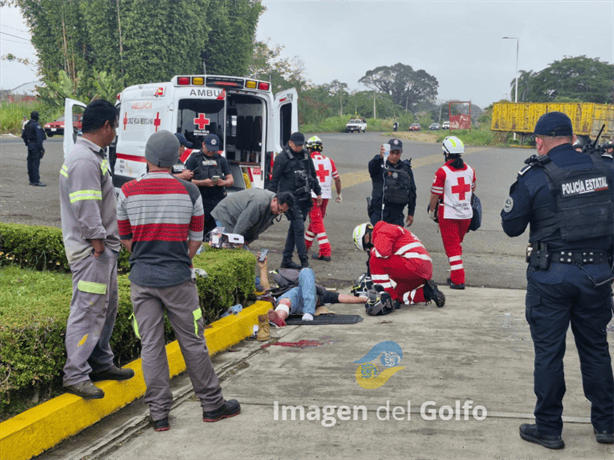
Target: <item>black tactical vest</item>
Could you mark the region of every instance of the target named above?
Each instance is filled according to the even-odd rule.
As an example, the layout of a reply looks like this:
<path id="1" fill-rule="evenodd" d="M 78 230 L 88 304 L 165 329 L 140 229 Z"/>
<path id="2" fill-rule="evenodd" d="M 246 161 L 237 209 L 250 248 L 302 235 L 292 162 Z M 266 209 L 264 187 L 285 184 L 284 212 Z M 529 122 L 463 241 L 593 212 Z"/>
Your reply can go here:
<path id="1" fill-rule="evenodd" d="M 210 179 L 218 175 L 221 179 L 225 179 L 225 175 L 223 172 L 221 164 L 221 156 L 218 154 L 214 154 L 211 158 L 203 154 L 202 155 L 199 162 L 199 166 L 202 172 L 199 175 L 198 180 Z"/>
<path id="2" fill-rule="evenodd" d="M 409 167 L 404 163 L 400 169 L 388 168 L 384 169 L 384 199 L 385 203 L 393 204 L 406 205 L 409 200 L 409 194 L 412 187 L 412 180 L 408 171 Z"/>
<path id="3" fill-rule="evenodd" d="M 599 157 L 591 156 L 593 163 L 592 167 L 585 169 L 566 170 L 557 166 L 552 162 L 542 163 L 549 183 L 549 187 L 555 198 L 557 208 L 556 212 L 543 208 L 535 211 L 531 220 L 531 241 L 541 241 L 553 234 L 556 230 L 560 230 L 562 240 L 568 242 L 612 236 L 614 232 L 614 207 L 611 197 L 611 189 L 614 185 L 609 180 L 609 167 Z"/>

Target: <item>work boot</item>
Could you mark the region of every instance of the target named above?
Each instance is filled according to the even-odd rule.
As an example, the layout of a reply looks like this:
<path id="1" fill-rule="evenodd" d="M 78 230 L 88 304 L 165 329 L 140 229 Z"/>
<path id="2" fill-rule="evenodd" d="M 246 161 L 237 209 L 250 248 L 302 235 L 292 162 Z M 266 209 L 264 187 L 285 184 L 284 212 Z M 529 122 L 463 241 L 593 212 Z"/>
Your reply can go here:
<path id="1" fill-rule="evenodd" d="M 63 388 L 67 393 L 71 393 L 80 397 L 87 400 L 92 399 L 102 399 L 105 395 L 103 390 L 97 387 L 89 380 L 72 385 L 64 385 Z"/>
<path id="2" fill-rule="evenodd" d="M 257 340 L 261 341 L 265 341 L 271 338 L 270 330 L 269 319 L 267 315 L 259 315 L 258 318 L 259 323 L 258 327 Z"/>
<path id="3" fill-rule="evenodd" d="M 133 370 L 128 368 L 122 369 L 114 366 L 106 371 L 98 372 L 92 372 L 90 375 L 90 380 L 93 382 L 108 380 L 126 380 L 132 378 L 135 374 Z"/>
<path id="4" fill-rule="evenodd" d="M 562 440 L 561 436 L 545 435 L 540 434 L 535 424 L 522 424 L 519 430 L 521 438 L 526 441 L 538 444 L 544 447 L 551 449 L 561 449 L 565 447 L 564 441 Z"/>
<path id="5" fill-rule="evenodd" d="M 225 401 L 223 405 L 219 408 L 215 410 L 211 411 L 203 411 L 203 422 L 215 422 L 220 420 L 238 415 L 240 412 L 240 405 L 238 401 L 234 399 Z M 266 316 L 265 314 L 260 316 Z"/>
<path id="6" fill-rule="evenodd" d="M 464 290 L 465 288 L 465 284 L 463 283 L 456 284 L 452 282 L 451 278 L 447 278 L 447 283 L 451 289 L 460 290 Z"/>
<path id="7" fill-rule="evenodd" d="M 331 261 L 331 257 L 329 256 L 325 256 L 318 254 L 313 254 L 311 259 L 325 261 L 325 262 L 329 262 Z"/>
<path id="8" fill-rule="evenodd" d="M 170 428 L 168 417 L 158 420 L 152 421 L 153 427 L 156 432 L 168 431 Z"/>
<path id="9" fill-rule="evenodd" d="M 300 270 L 302 266 L 294 262 L 290 259 L 288 260 L 284 259 L 281 264 L 280 267 L 281 268 L 295 269 Z"/>
<path id="10" fill-rule="evenodd" d="M 594 432 L 596 436 L 596 440 L 598 443 L 607 444 L 614 444 L 614 432 L 609 432 L 605 431 L 599 432 L 598 431 L 594 429 Z"/>
<path id="11" fill-rule="evenodd" d="M 445 305 L 445 296 L 438 288 L 436 284 L 433 280 L 428 280 L 423 287 L 423 293 L 426 301 L 429 303 L 432 301 L 435 302 L 436 306 L 440 308 Z"/>

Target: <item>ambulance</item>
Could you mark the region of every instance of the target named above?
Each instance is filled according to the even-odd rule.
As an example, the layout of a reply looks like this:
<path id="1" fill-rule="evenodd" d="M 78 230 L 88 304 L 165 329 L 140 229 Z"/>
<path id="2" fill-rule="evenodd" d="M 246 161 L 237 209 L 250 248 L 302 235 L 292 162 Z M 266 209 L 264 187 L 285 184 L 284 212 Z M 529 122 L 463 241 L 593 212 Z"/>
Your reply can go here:
<path id="1" fill-rule="evenodd" d="M 170 82 L 145 84 L 130 86 L 118 95 L 117 105 L 119 117 L 116 142 L 108 148 L 108 157 L 113 173 L 113 181 L 117 191 L 125 183 L 146 174 L 145 146 L 149 137 L 160 129 L 183 134 L 187 140 L 194 143 L 194 150 L 200 150 L 202 138 L 208 134 L 216 134 L 221 142 L 219 153 L 228 160 L 234 179 L 234 186 L 229 189 L 230 193 L 247 188 L 265 188 L 268 182 L 273 159 L 287 143 L 292 132 L 298 131 L 298 117 L 297 92 L 294 88 L 273 94 L 270 82 L 240 77 L 204 75 L 186 75 L 173 77 Z M 85 109 L 85 104 L 71 99 L 65 99 L 66 117 Z M 70 154 L 77 135 L 70 136 L 64 135 L 64 155 Z M 182 156 L 173 171 L 180 171 L 193 149 L 188 149 Z"/>

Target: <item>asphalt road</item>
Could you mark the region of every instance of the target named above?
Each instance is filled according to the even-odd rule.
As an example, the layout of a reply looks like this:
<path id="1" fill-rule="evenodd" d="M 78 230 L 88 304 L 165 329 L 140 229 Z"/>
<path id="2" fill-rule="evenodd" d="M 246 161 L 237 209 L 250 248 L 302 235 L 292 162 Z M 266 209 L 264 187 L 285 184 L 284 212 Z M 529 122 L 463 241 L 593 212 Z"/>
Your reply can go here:
<path id="1" fill-rule="evenodd" d="M 464 158 L 477 172 L 477 193 L 482 202 L 484 216 L 481 230 L 467 234 L 463 247 L 467 285 L 522 289 L 526 286 L 524 252 L 528 235 L 510 239 L 501 230 L 499 213 L 509 189 L 524 161 L 533 151 L 527 150 L 468 146 Z M 324 144 L 324 153 L 334 160 L 341 176 L 343 188 L 343 202 L 338 204 L 333 201 L 329 205 L 325 223 L 332 250 L 332 262 L 309 260 L 319 281 L 330 287 L 346 288 L 365 270 L 366 255 L 355 248 L 352 241 L 352 232 L 355 226 L 368 220 L 366 209 L 366 197 L 370 195 L 371 185 L 367 170 L 367 163 L 379 150 L 379 146 L 388 140 L 387 136 L 377 133 L 319 134 Z M 41 181 L 47 184 L 45 188 L 33 187 L 28 184 L 25 146 L 20 139 L 0 139 L 0 221 L 60 227 L 60 214 L 58 180 L 63 161 L 62 140 L 60 136 L 45 141 L 46 154 L 41 163 Z M 435 172 L 443 162 L 441 147 L 437 144 L 404 140 L 403 159 L 411 158 L 418 190 L 416 214 L 411 230 L 421 239 L 433 258 L 435 282 L 444 283 L 449 274 L 449 267 L 437 225 L 428 218 L 426 209 L 430 194 L 430 186 Z M 284 217 L 250 246 L 253 251 L 269 248 L 269 265 L 270 269 L 279 267 L 289 222 Z"/>

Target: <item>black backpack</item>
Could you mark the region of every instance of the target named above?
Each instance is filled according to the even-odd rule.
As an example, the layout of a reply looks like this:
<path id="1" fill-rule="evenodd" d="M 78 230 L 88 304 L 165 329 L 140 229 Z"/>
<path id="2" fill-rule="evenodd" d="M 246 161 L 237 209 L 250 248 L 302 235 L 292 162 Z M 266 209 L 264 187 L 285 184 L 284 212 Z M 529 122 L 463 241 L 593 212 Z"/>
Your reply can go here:
<path id="1" fill-rule="evenodd" d="M 477 195 L 472 194 L 471 203 L 473 214 L 469 228 L 470 231 L 474 231 L 478 230 L 481 226 L 482 218 L 482 211 L 481 202 Z"/>

